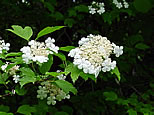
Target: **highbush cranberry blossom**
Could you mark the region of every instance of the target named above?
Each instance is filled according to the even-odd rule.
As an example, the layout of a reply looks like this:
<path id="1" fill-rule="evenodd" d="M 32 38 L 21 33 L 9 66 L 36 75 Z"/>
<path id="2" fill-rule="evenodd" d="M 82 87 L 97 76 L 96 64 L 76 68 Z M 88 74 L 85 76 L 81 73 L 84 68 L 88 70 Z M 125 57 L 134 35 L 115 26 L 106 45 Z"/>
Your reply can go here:
<path id="1" fill-rule="evenodd" d="M 20 66 L 16 65 L 15 65 L 9 69 L 7 70 L 6 70 L 9 64 L 12 64 L 8 62 L 5 63 L 5 64 L 1 66 L 1 69 L 5 72 L 12 76 L 15 83 L 18 83 L 20 79 L 20 76 L 18 75 L 16 75 L 16 73 L 19 69 Z"/>
<path id="2" fill-rule="evenodd" d="M 80 46 L 76 48 L 71 50 L 67 56 L 74 57 L 74 59 L 73 64 L 77 66 L 79 69 L 83 69 L 84 74 L 85 73 L 94 74 L 96 78 L 97 77 L 100 71 L 106 72 L 111 70 L 115 68 L 116 66 L 116 61 L 112 61 L 110 57 L 111 54 L 115 54 L 117 58 L 118 57 L 123 54 L 123 46 L 117 46 L 113 43 L 112 43 L 105 37 L 100 36 L 102 35 L 93 35 L 91 34 L 86 37 L 81 38 L 81 39 L 78 43 L 79 45 Z"/>
<path id="3" fill-rule="evenodd" d="M 99 3 L 94 1 L 93 0 L 92 5 L 88 6 L 89 9 L 89 13 L 92 14 L 98 13 L 100 15 L 104 13 L 105 12 L 104 3 L 102 2 L 103 3 Z"/>
<path id="4" fill-rule="evenodd" d="M 26 63 L 28 64 L 30 60 L 34 61 L 34 62 L 38 61 L 37 62 L 43 63 L 48 61 L 48 56 L 49 54 L 53 54 L 53 52 L 58 53 L 59 47 L 55 46 L 54 41 L 55 43 L 55 40 L 50 38 L 49 36 L 45 41 L 45 43 L 43 42 L 38 42 L 34 40 L 32 40 L 27 44 L 30 46 L 24 46 L 23 49 L 22 47 L 20 51 L 23 53 L 22 57 L 25 62 Z"/>
<path id="5" fill-rule="evenodd" d="M 126 8 L 130 7 L 129 6 L 129 4 L 124 0 L 123 1 L 123 5 L 122 2 L 118 2 L 118 0 L 113 0 L 113 4 L 115 4 L 118 9 L 119 7 L 119 9 L 123 7 Z"/>
<path id="6" fill-rule="evenodd" d="M 40 89 L 37 90 L 38 96 L 37 94 L 37 98 L 40 98 L 41 100 L 47 98 L 47 104 L 49 105 L 53 104 L 51 105 L 55 105 L 56 104 L 56 100 L 60 101 L 64 99 L 69 99 L 70 97 L 70 95 L 65 93 L 64 91 L 55 85 L 50 83 L 51 82 L 45 81 L 41 83 L 41 86 L 37 87 Z"/>
<path id="7" fill-rule="evenodd" d="M 10 46 L 10 43 L 5 43 L 4 40 L 0 40 L 0 52 L 1 54 L 3 50 L 4 50 L 8 51 Z"/>

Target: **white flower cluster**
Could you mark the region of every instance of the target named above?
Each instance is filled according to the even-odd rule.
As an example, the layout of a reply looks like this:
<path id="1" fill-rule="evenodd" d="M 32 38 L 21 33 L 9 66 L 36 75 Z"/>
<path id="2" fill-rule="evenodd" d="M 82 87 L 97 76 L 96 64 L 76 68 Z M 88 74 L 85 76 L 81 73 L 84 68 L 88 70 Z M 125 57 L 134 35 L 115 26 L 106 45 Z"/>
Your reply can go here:
<path id="1" fill-rule="evenodd" d="M 56 100 L 61 101 L 63 99 L 70 99 L 70 95 L 65 93 L 65 92 L 56 86 L 47 81 L 44 82 L 43 83 L 42 81 L 41 86 L 37 87 L 40 89 L 37 90 L 38 96 L 37 94 L 37 98 L 40 98 L 41 100 L 47 98 L 47 104 L 50 105 L 50 104 L 55 105 L 56 104 Z"/>
<path id="2" fill-rule="evenodd" d="M 125 7 L 123 8 L 128 8 L 129 6 L 128 2 L 127 2 L 124 0 L 123 1 L 123 5 L 122 2 L 118 2 L 117 0 L 113 0 L 113 2 L 116 6 L 116 7 L 120 9 L 120 8 Z"/>
<path id="3" fill-rule="evenodd" d="M 4 40 L 0 40 L 0 52 L 1 54 L 3 50 L 4 50 L 8 51 L 10 46 L 10 43 L 5 43 L 5 41 Z"/>
<path id="4" fill-rule="evenodd" d="M 63 74 L 61 74 L 56 77 L 60 80 L 65 80 L 66 78 L 67 77 Z M 60 70 L 55 71 L 58 73 L 63 72 Z"/>
<path id="5" fill-rule="evenodd" d="M 29 3 L 25 0 L 22 0 L 22 3 Z"/>
<path id="6" fill-rule="evenodd" d="M 92 14 L 98 13 L 100 15 L 104 13 L 105 12 L 104 3 L 102 2 L 103 3 L 99 3 L 94 1 L 93 0 L 92 5 L 88 6 L 89 9 L 89 13 Z"/>
<path id="7" fill-rule="evenodd" d="M 97 77 L 100 71 L 106 72 L 111 70 L 115 68 L 116 66 L 116 61 L 112 61 L 110 57 L 111 54 L 115 54 L 116 57 L 118 57 L 123 54 L 123 46 L 117 46 L 113 43 L 112 43 L 105 37 L 100 36 L 102 35 L 93 35 L 91 34 L 86 37 L 80 38 L 82 39 L 78 42 L 79 46 L 79 47 L 76 48 L 71 50 L 67 56 L 74 57 L 74 59 L 73 64 L 77 66 L 79 69 L 83 69 L 84 74 L 85 73 L 94 74 L 96 78 Z"/>
<path id="8" fill-rule="evenodd" d="M 20 51 L 23 53 L 22 57 L 26 64 L 28 64 L 30 60 L 34 61 L 35 63 L 36 61 L 42 63 L 47 62 L 49 58 L 48 57 L 49 54 L 53 54 L 53 52 L 58 53 L 59 47 L 54 45 L 55 40 L 50 38 L 49 36 L 45 41 L 45 43 L 43 42 L 39 42 L 32 40 L 27 44 L 30 46 L 24 46 L 23 49 L 22 47 Z"/>
<path id="9" fill-rule="evenodd" d="M 11 68 L 7 71 L 6 71 L 6 67 L 7 68 L 9 64 L 12 64 L 8 62 L 5 63 L 7 64 L 2 65 L 1 68 L 4 72 L 7 72 L 11 75 L 12 75 L 13 79 L 15 82 L 16 83 L 18 83 L 20 79 L 20 76 L 18 75 L 16 75 L 16 73 L 19 69 L 20 66 L 16 65 Z"/>

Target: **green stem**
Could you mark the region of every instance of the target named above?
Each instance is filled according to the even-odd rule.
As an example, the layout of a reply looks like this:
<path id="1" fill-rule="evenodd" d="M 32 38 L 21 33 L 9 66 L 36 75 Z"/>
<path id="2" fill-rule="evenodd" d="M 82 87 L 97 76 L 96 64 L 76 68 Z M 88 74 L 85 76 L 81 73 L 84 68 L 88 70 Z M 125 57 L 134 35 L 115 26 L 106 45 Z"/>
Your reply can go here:
<path id="1" fill-rule="evenodd" d="M 36 72 L 33 62 L 32 63 L 32 67 L 35 73 L 36 73 Z"/>

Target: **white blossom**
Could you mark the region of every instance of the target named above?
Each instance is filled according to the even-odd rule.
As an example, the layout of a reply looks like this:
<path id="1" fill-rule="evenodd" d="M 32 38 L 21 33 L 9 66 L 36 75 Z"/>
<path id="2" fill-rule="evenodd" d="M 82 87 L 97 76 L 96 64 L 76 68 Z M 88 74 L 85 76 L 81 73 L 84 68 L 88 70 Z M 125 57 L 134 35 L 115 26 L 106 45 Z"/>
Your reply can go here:
<path id="1" fill-rule="evenodd" d="M 40 86 L 39 85 L 39 90 L 37 90 L 38 96 L 37 94 L 37 98 L 40 98 L 41 100 L 47 97 L 47 95 L 48 91 L 47 91 L 46 87 L 42 86 L 44 87 Z"/>
<path id="2" fill-rule="evenodd" d="M 87 43 L 89 40 L 89 38 L 82 37 L 80 41 L 79 39 L 78 45 L 79 43 L 79 46 L 85 44 L 83 43 Z"/>
<path id="3" fill-rule="evenodd" d="M 26 54 L 29 53 L 27 54 L 31 54 L 31 50 L 29 46 L 25 46 L 19 50 Z M 29 42 L 29 44 L 31 43 L 33 42 Z M 33 45 L 32 43 L 31 45 Z"/>
<path id="4" fill-rule="evenodd" d="M 89 7 L 89 13 L 91 14 L 95 14 L 96 13 L 96 9 L 91 7 L 90 5 Z"/>
<path id="5" fill-rule="evenodd" d="M 73 57 L 74 57 L 80 53 L 81 53 L 80 49 L 78 48 L 74 48 L 76 49 L 72 49 L 69 53 L 68 56 Z"/>
<path id="6" fill-rule="evenodd" d="M 116 7 L 120 9 L 120 8 L 124 7 L 122 5 L 122 3 L 118 3 L 117 2 Z"/>
<path id="7" fill-rule="evenodd" d="M 109 58 L 105 60 L 104 61 L 102 64 L 103 68 L 102 69 L 103 72 L 110 71 L 110 70 L 115 68 L 116 66 L 116 61 L 111 62 L 111 58 Z"/>
<path id="8" fill-rule="evenodd" d="M 114 53 L 116 56 L 117 57 L 118 57 L 123 54 L 123 46 L 114 46 Z"/>
<path id="9" fill-rule="evenodd" d="M 128 8 L 129 6 L 129 4 L 125 1 L 122 3 L 124 4 L 124 8 Z"/>
<path id="10" fill-rule="evenodd" d="M 60 80 L 65 80 L 66 78 L 67 77 L 63 74 L 59 74 L 61 75 L 55 76 Z M 62 71 L 60 70 L 55 71 L 58 73 L 59 73 Z"/>
<path id="11" fill-rule="evenodd" d="M 119 9 L 123 7 L 126 8 L 130 7 L 129 6 L 129 4 L 124 0 L 123 1 L 123 5 L 122 2 L 118 2 L 117 0 L 113 0 L 113 4 L 115 4 L 118 9 L 119 7 Z"/>
<path id="12" fill-rule="evenodd" d="M 88 6 L 89 9 L 89 13 L 92 14 L 98 13 L 100 15 L 104 13 L 105 12 L 104 3 L 102 2 L 103 3 L 99 3 L 94 1 L 93 0 L 92 5 Z"/>
<path id="13" fill-rule="evenodd" d="M 116 61 L 112 61 L 110 57 L 110 55 L 115 54 L 117 58 L 118 57 L 123 54 L 122 48 L 123 50 L 123 46 L 116 46 L 113 42 L 111 45 L 111 42 L 106 38 L 108 37 L 103 37 L 99 35 L 93 35 L 91 34 L 86 37 L 80 38 L 82 39 L 78 42 L 79 46 L 79 47 L 76 48 L 71 50 L 68 55 L 69 56 L 74 58 L 73 63 L 74 65 L 78 67 L 78 69 L 82 69 L 84 73 L 87 73 L 95 75 L 96 78 L 99 75 L 100 71 L 107 72 L 105 71 L 109 71 L 115 68 L 116 66 Z"/>
<path id="14" fill-rule="evenodd" d="M 36 57 L 32 57 L 32 59 L 34 62 L 37 61 L 41 63 L 47 62 L 48 61 L 48 57 L 42 56 L 34 56 Z"/>
<path id="15" fill-rule="evenodd" d="M 10 47 L 10 43 L 5 43 L 5 41 L 4 40 L 0 40 L 0 52 L 1 54 L 3 50 L 9 51 L 7 50 L 11 49 L 8 47 Z"/>
<path id="16" fill-rule="evenodd" d="M 1 66 L 1 68 L 4 72 L 7 67 L 9 63 L 10 62 L 6 62 L 6 64 Z"/>
<path id="17" fill-rule="evenodd" d="M 5 64 L 1 66 L 1 68 L 4 72 L 7 72 L 11 75 L 15 75 L 16 73 L 16 71 L 18 71 L 20 66 L 16 65 L 12 67 L 7 71 L 6 71 L 6 67 L 7 68 L 9 64 L 12 64 L 8 62 L 5 63 Z"/>
<path id="18" fill-rule="evenodd" d="M 63 99 L 69 99 L 70 97 L 71 96 L 67 93 L 66 93 L 61 89 L 55 85 L 50 83 L 49 81 L 45 81 L 40 84 L 43 86 L 39 86 L 39 90 L 37 90 L 38 96 L 37 94 L 37 98 L 38 98 L 42 99 L 47 98 L 47 104 L 49 105 L 53 104 L 51 105 L 54 105 L 56 104 L 56 100 L 61 101 Z"/>
<path id="19" fill-rule="evenodd" d="M 20 66 L 17 65 L 13 66 L 13 67 L 9 69 L 9 74 L 11 75 L 15 75 L 16 73 L 16 71 L 18 71 Z"/>
<path id="20" fill-rule="evenodd" d="M 23 49 L 22 47 L 20 51 L 23 53 L 22 57 L 24 62 L 27 64 L 31 61 L 43 63 L 48 61 L 49 60 L 48 57 L 49 54 L 53 54 L 53 52 L 58 53 L 59 47 L 54 45 L 55 40 L 50 38 L 49 36 L 45 41 L 45 43 L 43 42 L 38 42 L 34 40 L 29 41 L 28 44 L 30 46 L 24 46 Z"/>
<path id="21" fill-rule="evenodd" d="M 50 105 L 52 105 L 50 104 L 54 105 L 56 104 L 55 97 L 56 96 L 49 96 L 47 99 L 47 104 Z"/>
<path id="22" fill-rule="evenodd" d="M 98 11 L 97 9 L 97 13 L 101 14 L 100 15 L 104 13 L 105 12 L 105 8 L 103 7 L 101 7 Z"/>
<path id="23" fill-rule="evenodd" d="M 16 82 L 14 83 L 18 83 L 20 79 L 20 76 L 18 75 L 14 75 L 12 76 L 14 81 Z"/>

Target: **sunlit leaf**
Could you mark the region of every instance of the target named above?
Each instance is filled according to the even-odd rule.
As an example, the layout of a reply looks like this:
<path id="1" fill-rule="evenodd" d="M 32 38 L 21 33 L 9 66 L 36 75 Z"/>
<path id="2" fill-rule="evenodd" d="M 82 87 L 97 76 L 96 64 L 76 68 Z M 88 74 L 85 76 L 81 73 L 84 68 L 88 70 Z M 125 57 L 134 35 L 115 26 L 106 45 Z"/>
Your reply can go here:
<path id="1" fill-rule="evenodd" d="M 14 29 L 6 29 L 6 30 L 10 31 L 15 34 L 21 37 L 22 38 L 23 38 L 28 41 L 29 41 L 30 37 L 33 35 L 33 31 L 32 31 L 31 27 L 27 26 L 24 28 L 20 27 L 22 26 L 16 25 L 12 25 L 12 28 Z"/>

